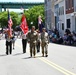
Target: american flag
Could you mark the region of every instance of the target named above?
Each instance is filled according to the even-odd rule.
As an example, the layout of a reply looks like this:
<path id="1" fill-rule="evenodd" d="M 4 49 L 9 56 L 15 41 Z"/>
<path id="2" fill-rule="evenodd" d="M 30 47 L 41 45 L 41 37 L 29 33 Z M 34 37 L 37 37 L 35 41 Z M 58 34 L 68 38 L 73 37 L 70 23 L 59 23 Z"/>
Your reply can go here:
<path id="1" fill-rule="evenodd" d="M 11 28 L 13 24 L 12 20 L 10 16 L 9 11 L 8 12 L 8 27 Z"/>
<path id="2" fill-rule="evenodd" d="M 8 12 L 8 24 L 9 34 L 7 35 L 12 36 L 12 27 L 13 23 L 9 13 L 9 9 Z"/>

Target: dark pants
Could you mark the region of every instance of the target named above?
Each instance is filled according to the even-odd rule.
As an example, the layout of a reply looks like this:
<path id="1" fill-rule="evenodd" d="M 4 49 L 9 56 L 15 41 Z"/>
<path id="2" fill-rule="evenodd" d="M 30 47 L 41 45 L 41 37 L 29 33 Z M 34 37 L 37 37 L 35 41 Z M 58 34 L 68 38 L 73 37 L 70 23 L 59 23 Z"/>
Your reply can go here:
<path id="1" fill-rule="evenodd" d="M 40 42 L 37 42 L 36 49 L 37 47 L 37 52 L 40 52 Z"/>
<path id="2" fill-rule="evenodd" d="M 22 39 L 22 43 L 23 49 L 23 53 L 26 53 L 26 51 L 27 39 Z"/>
<path id="3" fill-rule="evenodd" d="M 6 42 L 6 53 L 8 56 L 8 53 L 12 54 L 12 41 L 8 42 L 7 40 Z"/>

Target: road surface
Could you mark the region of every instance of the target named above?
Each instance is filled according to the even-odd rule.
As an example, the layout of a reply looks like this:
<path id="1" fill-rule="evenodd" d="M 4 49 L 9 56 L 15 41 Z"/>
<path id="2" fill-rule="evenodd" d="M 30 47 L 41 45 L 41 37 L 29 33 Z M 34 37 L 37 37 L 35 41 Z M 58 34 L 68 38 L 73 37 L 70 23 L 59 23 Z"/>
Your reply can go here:
<path id="1" fill-rule="evenodd" d="M 0 40 L 0 75 L 76 75 L 76 47 L 74 47 L 59 45 L 50 43 L 48 47 L 48 55 L 50 56 L 46 57 L 42 57 L 42 56 L 41 52 L 36 54 L 36 58 L 30 58 L 29 49 L 29 45 L 27 45 L 27 51 L 24 55 L 22 52 L 22 46 L 21 39 L 17 39 L 16 42 L 15 46 L 15 50 L 13 50 L 12 55 L 7 55 L 5 54 L 6 50 L 5 45 L 5 40 Z"/>

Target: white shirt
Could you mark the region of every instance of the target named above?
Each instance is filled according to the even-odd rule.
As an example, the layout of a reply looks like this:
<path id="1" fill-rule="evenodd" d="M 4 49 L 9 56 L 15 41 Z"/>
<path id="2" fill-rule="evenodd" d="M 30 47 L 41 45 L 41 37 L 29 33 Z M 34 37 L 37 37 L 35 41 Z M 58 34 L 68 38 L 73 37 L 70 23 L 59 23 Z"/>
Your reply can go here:
<path id="1" fill-rule="evenodd" d="M 22 34 L 22 39 L 27 39 L 26 34 Z"/>

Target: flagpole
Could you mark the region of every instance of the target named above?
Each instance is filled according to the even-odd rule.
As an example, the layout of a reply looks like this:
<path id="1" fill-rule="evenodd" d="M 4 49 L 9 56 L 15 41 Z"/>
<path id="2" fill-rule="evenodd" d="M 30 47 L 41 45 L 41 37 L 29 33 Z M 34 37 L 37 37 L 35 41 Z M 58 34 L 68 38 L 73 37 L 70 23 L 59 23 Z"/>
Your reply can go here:
<path id="1" fill-rule="evenodd" d="M 8 33 L 9 37 L 12 37 L 12 27 L 13 23 L 11 17 L 10 16 L 9 9 L 7 9 L 8 15 L 8 25 L 7 23 Z"/>
<path id="2" fill-rule="evenodd" d="M 23 10 L 23 15 L 24 13 L 24 9 L 21 10 Z M 22 0 L 22 5 L 23 3 L 23 1 L 24 0 Z M 22 6 L 23 9 L 23 5 Z"/>
<path id="3" fill-rule="evenodd" d="M 8 15 L 9 16 L 9 9 L 7 7 L 7 13 Z M 7 29 L 8 27 L 8 21 L 7 23 Z M 8 17 L 8 19 L 10 18 Z"/>

